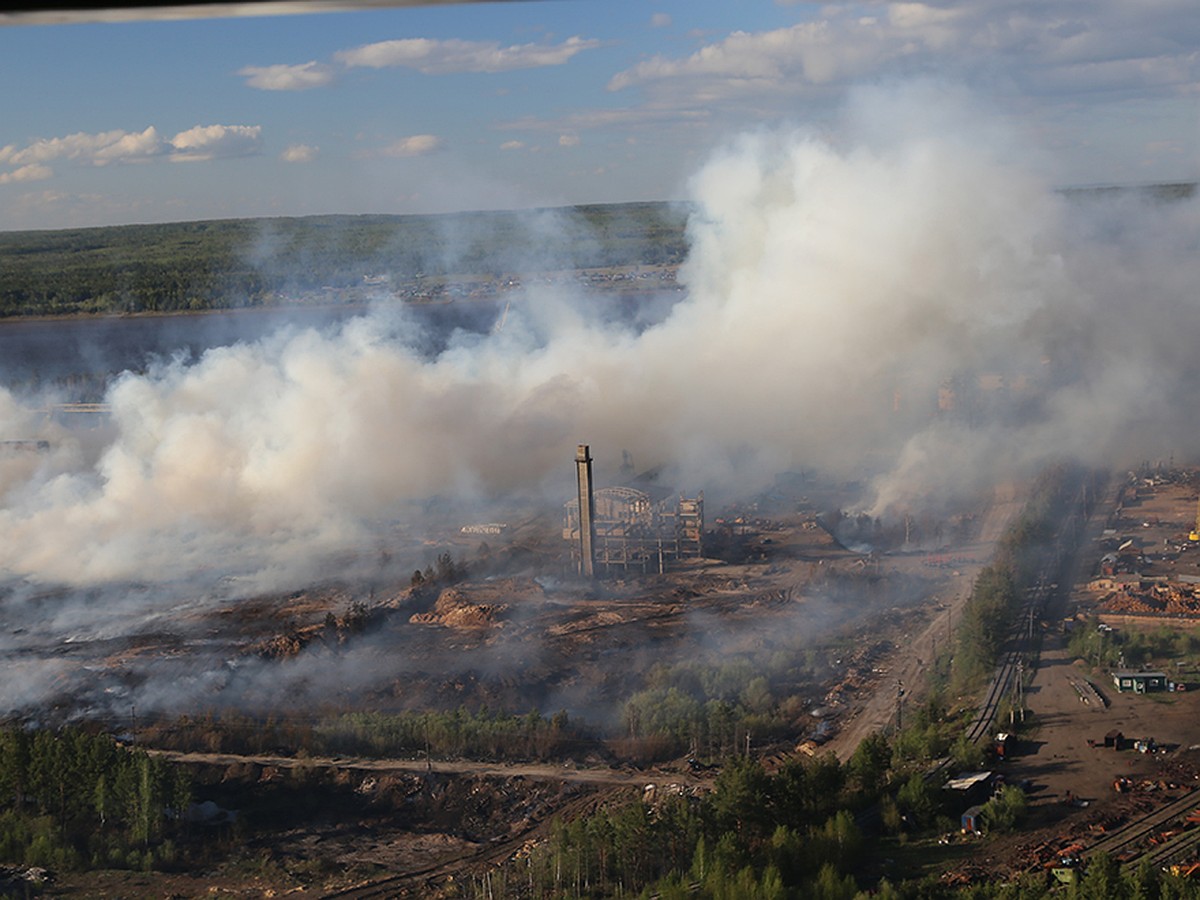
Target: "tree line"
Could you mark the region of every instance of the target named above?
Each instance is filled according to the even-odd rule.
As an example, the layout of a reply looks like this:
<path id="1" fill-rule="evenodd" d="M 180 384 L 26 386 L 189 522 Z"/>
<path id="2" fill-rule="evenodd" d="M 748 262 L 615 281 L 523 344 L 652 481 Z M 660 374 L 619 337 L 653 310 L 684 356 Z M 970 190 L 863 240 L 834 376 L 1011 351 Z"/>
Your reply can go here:
<path id="1" fill-rule="evenodd" d="M 1097 476 L 1076 465 L 1055 464 L 1041 472 L 1031 487 L 1029 500 L 1001 537 L 995 557 L 977 576 L 966 604 L 956 636 L 953 678 L 960 690 L 976 686 L 991 675 L 1021 602 L 1022 591 L 1032 586 L 1039 575 L 1059 553 L 1060 536 L 1067 531 L 1066 520 L 1078 514 L 1077 506 L 1088 490 L 1095 494 Z M 1074 550 L 1069 541 L 1062 545 L 1062 550 Z M 1077 540 L 1080 528 L 1072 530 Z"/>
<path id="2" fill-rule="evenodd" d="M 566 758 L 601 747 L 597 740 L 562 711 L 546 716 L 534 710 L 522 715 L 485 709 L 471 710 L 461 707 L 451 711 L 353 712 L 321 716 L 304 722 L 291 718 L 265 720 L 230 712 L 222 715 L 184 716 L 160 722 L 145 722 L 139 730 L 139 741 L 164 749 L 250 755 L 297 754 L 308 756 L 418 757 L 428 754 L 431 758 L 521 761 L 546 761 Z"/>
<path id="3" fill-rule="evenodd" d="M 176 854 L 175 839 L 183 828 L 192 796 L 192 782 L 186 770 L 136 749 L 128 749 L 109 736 L 77 728 L 31 731 L 18 727 L 0 728 L 0 860 L 61 869 L 108 867 L 152 868 L 173 862 Z"/>
<path id="4" fill-rule="evenodd" d="M 686 251 L 683 210 L 664 203 L 630 203 L 527 212 L 486 212 L 420 216 L 325 216 L 118 226 L 68 230 L 0 233 L 0 316 L 187 311 L 277 305 L 314 292 L 362 288 L 367 277 L 391 284 L 450 275 L 500 275 L 549 267 L 565 269 L 681 262 Z"/>

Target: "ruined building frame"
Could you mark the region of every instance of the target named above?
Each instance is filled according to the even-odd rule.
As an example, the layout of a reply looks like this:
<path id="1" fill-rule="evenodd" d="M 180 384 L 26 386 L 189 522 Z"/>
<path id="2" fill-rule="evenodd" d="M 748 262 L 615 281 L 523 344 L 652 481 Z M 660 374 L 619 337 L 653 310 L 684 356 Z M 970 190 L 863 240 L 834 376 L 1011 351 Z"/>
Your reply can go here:
<path id="1" fill-rule="evenodd" d="M 611 486 L 594 490 L 592 483 L 592 461 L 589 445 L 580 444 L 575 455 L 578 496 L 565 504 L 563 536 L 569 543 L 574 568 L 581 577 L 588 578 L 617 571 L 665 572 L 669 564 L 679 560 L 703 557 L 704 517 L 703 491 L 693 498 L 655 487 Z"/>

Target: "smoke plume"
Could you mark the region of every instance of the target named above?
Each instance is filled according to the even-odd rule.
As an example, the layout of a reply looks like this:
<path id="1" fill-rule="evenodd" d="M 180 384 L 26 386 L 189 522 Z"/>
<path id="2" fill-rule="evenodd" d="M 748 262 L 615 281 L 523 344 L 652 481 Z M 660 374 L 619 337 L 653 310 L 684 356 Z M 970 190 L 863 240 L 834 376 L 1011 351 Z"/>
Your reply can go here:
<path id="1" fill-rule="evenodd" d="M 258 588 L 294 586 L 324 571 L 335 554 L 370 542 L 382 522 L 416 522 L 432 503 L 485 503 L 512 493 L 541 491 L 556 504 L 570 496 L 572 448 L 585 440 L 601 460 L 629 449 L 640 463 L 669 462 L 684 490 L 754 490 L 775 472 L 803 466 L 870 483 L 873 512 L 945 503 L 996 479 L 1021 476 L 1049 458 L 1070 456 L 1106 465 L 1196 452 L 1196 435 L 1185 411 L 1197 369 L 1190 331 L 1199 265 L 1200 205 L 1193 199 L 1164 204 L 1133 193 L 1082 197 L 1055 192 L 1015 134 L 956 94 L 925 86 L 863 92 L 848 106 L 834 140 L 794 128 L 735 137 L 695 175 L 685 296 L 654 324 L 626 325 L 598 315 L 587 295 L 558 288 L 527 289 L 495 334 L 458 333 L 429 355 L 413 317 L 393 306 L 323 329 L 292 329 L 117 378 L 107 392 L 112 428 L 98 446 L 62 433 L 49 456 L 0 462 L 0 572 L 41 584 L 161 583 L 239 575 Z M 0 391 L 0 424 L 13 433 L 31 424 L 20 398 Z"/>

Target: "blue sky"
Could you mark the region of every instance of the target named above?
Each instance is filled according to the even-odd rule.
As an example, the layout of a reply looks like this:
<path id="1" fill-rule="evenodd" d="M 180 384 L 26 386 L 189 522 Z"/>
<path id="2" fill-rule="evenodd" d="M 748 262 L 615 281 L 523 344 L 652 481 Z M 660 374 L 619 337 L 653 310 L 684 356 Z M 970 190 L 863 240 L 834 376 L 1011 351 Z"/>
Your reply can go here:
<path id="1" fill-rule="evenodd" d="M 0 99 L 0 229 L 330 213 L 410 213 L 684 197 L 688 178 L 712 150 L 746 130 L 802 127 L 837 141 L 838 111 L 856 86 L 929 78 L 962 87 L 1013 127 L 1054 184 L 1139 183 L 1200 178 L 1200 5 L 1193 0 L 1028 0 L 826 4 L 717 0 L 593 2 L 551 0 L 198 19 L 0 26 L 0 60 L 9 85 Z"/>

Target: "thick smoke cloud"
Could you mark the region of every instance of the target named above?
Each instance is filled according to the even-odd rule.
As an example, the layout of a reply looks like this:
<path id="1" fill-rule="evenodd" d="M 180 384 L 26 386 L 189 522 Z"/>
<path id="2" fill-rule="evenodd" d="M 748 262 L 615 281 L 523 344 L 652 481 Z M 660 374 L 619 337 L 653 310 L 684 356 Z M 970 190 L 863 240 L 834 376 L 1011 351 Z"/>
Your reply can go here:
<path id="1" fill-rule="evenodd" d="M 765 132 L 734 139 L 695 176 L 690 258 L 681 274 L 689 293 L 658 323 L 639 329 L 602 319 L 587 298 L 548 288 L 528 291 L 495 334 L 461 334 L 434 356 L 422 352 L 418 325 L 394 308 L 323 330 L 292 330 L 118 379 L 111 388 L 112 438 L 92 451 L 65 439 L 51 456 L 0 466 L 0 569 L 17 578 L 75 585 L 241 575 L 257 588 L 297 585 L 327 569 L 330 555 L 369 543 L 380 521 L 418 521 L 431 500 L 483 502 L 513 491 L 542 491 L 556 503 L 569 495 L 572 448 L 586 440 L 602 460 L 629 449 L 640 463 L 669 462 L 684 489 L 753 489 L 780 470 L 805 466 L 874 485 L 866 504 L 878 512 L 944 502 L 1062 455 L 1115 464 L 1195 452 L 1196 436 L 1185 412 L 1197 369 L 1191 335 L 1200 215 L 1195 200 L 1161 204 L 1130 196 L 1071 199 L 1041 181 L 1019 138 L 954 94 L 923 87 L 861 93 L 846 112 L 836 142 L 798 129 Z M 0 414 L 8 424 L 28 415 L 13 396 L 0 393 Z"/>

